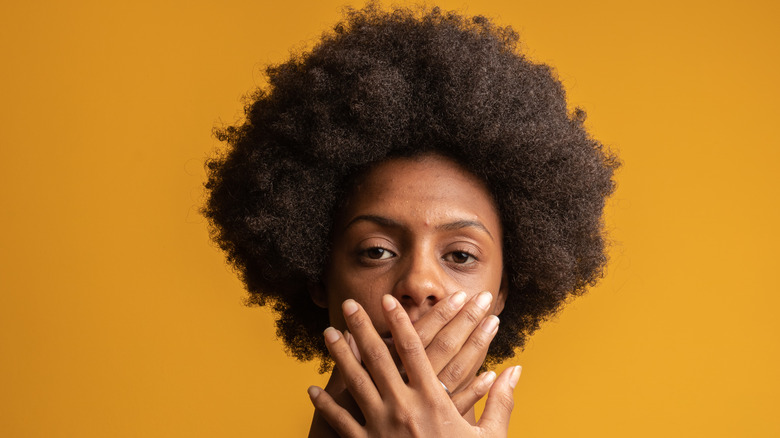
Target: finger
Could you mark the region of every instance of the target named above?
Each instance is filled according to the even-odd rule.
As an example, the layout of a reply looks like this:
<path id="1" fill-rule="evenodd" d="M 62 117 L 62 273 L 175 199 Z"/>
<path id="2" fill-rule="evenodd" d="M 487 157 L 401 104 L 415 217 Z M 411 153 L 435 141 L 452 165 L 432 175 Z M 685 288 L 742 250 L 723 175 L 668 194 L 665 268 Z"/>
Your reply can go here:
<path id="1" fill-rule="evenodd" d="M 448 323 L 452 320 L 452 319 L 463 306 L 466 301 L 466 293 L 461 291 L 451 295 L 448 299 L 439 301 L 433 308 L 413 324 L 420 338 L 423 345 L 427 347 L 433 339 L 436 334 Z"/>
<path id="2" fill-rule="evenodd" d="M 364 418 L 362 416 L 360 408 L 355 399 L 350 392 L 342 375 L 341 370 L 338 366 L 334 366 L 330 377 L 324 389 L 335 401 L 340 406 L 349 411 L 360 424 L 365 424 Z"/>
<path id="3" fill-rule="evenodd" d="M 344 335 L 345 339 L 348 343 L 357 361 L 360 362 L 362 361 L 359 350 L 356 343 L 355 342 L 354 338 L 349 331 L 346 331 Z"/>
<path id="4" fill-rule="evenodd" d="M 494 433 L 507 432 L 510 418 L 514 405 L 514 401 L 513 392 L 521 373 L 521 366 L 516 366 L 507 369 L 502 373 L 490 389 L 483 414 L 477 424 L 481 428 L 483 428 Z"/>
<path id="5" fill-rule="evenodd" d="M 407 314 L 395 297 L 385 294 L 382 298 L 382 304 L 385 318 L 388 324 L 394 340 L 394 345 L 404 367 L 410 386 L 423 387 L 438 387 L 438 391 L 444 391 L 437 379 L 425 352 L 423 345 Z"/>
<path id="6" fill-rule="evenodd" d="M 494 371 L 489 371 L 482 374 L 471 382 L 468 386 L 461 391 L 451 397 L 454 404 L 461 416 L 465 415 L 476 403 L 478 401 L 487 394 L 491 386 L 496 379 L 496 375 Z"/>
<path id="7" fill-rule="evenodd" d="M 481 366 L 487 354 L 488 348 L 498 330 L 499 319 L 494 315 L 490 315 L 482 321 L 476 329 L 471 334 L 468 339 L 455 356 L 444 367 L 438 374 L 439 380 L 454 392 L 457 392 L 461 387 L 466 385 L 476 373 Z"/>
<path id="8" fill-rule="evenodd" d="M 347 388 L 363 412 L 381 407 L 382 403 L 380 395 L 371 378 L 363 367 L 356 359 L 351 349 L 339 331 L 329 326 L 324 332 L 325 342 L 330 354 L 340 371 Z"/>
<path id="9" fill-rule="evenodd" d="M 359 354 L 363 361 L 380 394 L 384 395 L 396 392 L 405 385 L 392 358 L 387 346 L 375 329 L 371 320 L 362 307 L 356 301 L 349 299 L 344 302 L 342 307 L 347 325 L 358 348 Z"/>
<path id="10" fill-rule="evenodd" d="M 486 291 L 477 295 L 463 307 L 453 319 L 436 334 L 426 349 L 430 362 L 437 374 L 448 364 L 461 348 L 471 333 L 483 319 L 489 309 L 493 297 L 492 293 Z"/>
<path id="11" fill-rule="evenodd" d="M 307 389 L 311 400 L 316 409 L 328 423 L 341 437 L 348 438 L 361 438 L 366 436 L 366 431 L 352 416 L 347 410 L 338 405 L 332 397 L 327 392 L 316 386 L 312 386 Z"/>

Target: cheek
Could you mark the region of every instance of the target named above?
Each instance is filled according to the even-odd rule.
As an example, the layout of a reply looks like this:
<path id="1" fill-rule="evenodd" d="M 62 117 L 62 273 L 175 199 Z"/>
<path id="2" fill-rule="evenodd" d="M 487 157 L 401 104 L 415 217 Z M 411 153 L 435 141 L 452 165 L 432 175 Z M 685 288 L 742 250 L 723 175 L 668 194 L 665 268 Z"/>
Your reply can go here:
<path id="1" fill-rule="evenodd" d="M 480 273 L 480 275 L 468 276 L 462 278 L 456 279 L 457 285 L 451 288 L 452 292 L 463 290 L 470 294 L 472 296 L 484 291 L 491 291 L 494 295 L 498 293 L 501 285 L 502 268 L 498 267 L 492 267 Z"/>
<path id="2" fill-rule="evenodd" d="M 347 328 L 342 311 L 342 303 L 348 299 L 353 299 L 361 305 L 369 316 L 375 326 L 381 331 L 385 325 L 381 305 L 381 297 L 385 294 L 391 293 L 388 284 L 389 276 L 385 275 L 375 278 L 357 277 L 346 275 L 342 275 L 337 278 L 333 278 L 326 286 L 328 295 L 330 325 L 342 331 Z"/>
<path id="3" fill-rule="evenodd" d="M 341 279 L 332 279 L 326 284 L 329 316 L 331 326 L 337 329 L 342 330 L 346 329 L 346 325 L 344 321 L 342 310 L 342 304 L 347 298 L 352 298 L 345 288 L 345 285 Z"/>
<path id="4" fill-rule="evenodd" d="M 383 282 L 381 278 L 377 279 L 368 279 L 364 277 L 351 276 L 343 271 L 339 275 L 330 277 L 326 285 L 329 316 L 331 325 L 335 328 L 342 330 L 346 329 L 346 325 L 342 311 L 342 305 L 345 300 L 352 299 L 362 305 L 370 317 L 376 324 L 376 317 L 382 318 L 380 304 L 382 295 L 389 292 L 382 292 L 383 286 Z"/>
<path id="5" fill-rule="evenodd" d="M 342 315 L 340 306 L 329 306 L 329 325 L 341 331 L 346 330 L 346 324 Z"/>

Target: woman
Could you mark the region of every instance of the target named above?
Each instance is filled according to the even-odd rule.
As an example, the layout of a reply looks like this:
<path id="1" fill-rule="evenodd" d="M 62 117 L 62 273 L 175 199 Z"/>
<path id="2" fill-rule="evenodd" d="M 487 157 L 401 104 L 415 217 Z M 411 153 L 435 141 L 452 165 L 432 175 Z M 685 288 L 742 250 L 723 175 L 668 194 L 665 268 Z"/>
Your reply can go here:
<path id="1" fill-rule="evenodd" d="M 499 375 L 478 370 L 506 359 L 571 295 L 580 294 L 600 277 L 606 260 L 601 217 L 605 199 L 613 190 L 617 159 L 585 132 L 583 111 L 568 112 L 562 87 L 546 65 L 533 64 L 516 51 L 517 34 L 509 28 L 496 27 L 483 17 L 467 18 L 435 9 L 419 14 L 399 8 L 387 14 L 372 4 L 361 10 L 352 11 L 310 51 L 267 69 L 269 84 L 250 99 L 245 123 L 217 133 L 230 146 L 224 155 L 209 162 L 208 203 L 203 213 L 211 220 L 213 235 L 244 280 L 252 303 L 271 306 L 278 314 L 277 330 L 293 355 L 302 360 L 321 358 L 323 372 L 336 365 L 324 391 L 314 386 L 308 390 L 316 409 L 309 436 L 506 436 L 518 366 Z M 472 405 L 490 390 L 484 415 L 476 422 Z"/>

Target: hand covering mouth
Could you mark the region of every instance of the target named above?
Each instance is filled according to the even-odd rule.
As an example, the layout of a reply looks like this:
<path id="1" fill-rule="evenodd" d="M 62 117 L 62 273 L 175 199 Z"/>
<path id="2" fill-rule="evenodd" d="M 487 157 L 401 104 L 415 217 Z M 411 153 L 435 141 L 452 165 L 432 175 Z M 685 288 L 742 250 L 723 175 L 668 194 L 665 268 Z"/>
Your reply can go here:
<path id="1" fill-rule="evenodd" d="M 395 347 L 394 342 L 392 335 L 380 335 L 382 340 L 388 348 L 391 356 L 403 380 L 408 383 L 408 378 L 404 367 Z"/>

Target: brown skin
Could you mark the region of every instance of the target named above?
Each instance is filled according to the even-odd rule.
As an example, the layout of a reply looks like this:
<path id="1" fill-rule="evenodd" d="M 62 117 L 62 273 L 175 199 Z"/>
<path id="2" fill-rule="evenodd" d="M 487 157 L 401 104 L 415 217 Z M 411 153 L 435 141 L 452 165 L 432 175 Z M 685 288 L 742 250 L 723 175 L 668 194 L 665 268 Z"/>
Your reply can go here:
<path id="1" fill-rule="evenodd" d="M 381 316 L 380 299 L 383 294 L 393 294 L 401 303 L 414 324 L 439 301 L 459 291 L 465 291 L 469 298 L 482 291 L 501 291 L 503 268 L 501 223 L 492 199 L 483 184 L 452 161 L 437 155 L 427 155 L 422 157 L 390 160 L 379 165 L 358 185 L 335 223 L 334 244 L 324 281 L 331 324 L 342 331 L 345 327 L 340 304 L 350 297 L 364 306 L 380 334 L 389 334 L 388 329 Z M 491 313 L 499 315 L 505 296 L 492 302 Z"/>
<path id="2" fill-rule="evenodd" d="M 353 352 L 352 346 L 339 331 L 331 327 L 325 330 L 324 338 L 331 357 L 347 378 L 345 383 L 365 417 L 365 423 L 358 422 L 351 413 L 339 405 L 327 392 L 315 387 L 309 387 L 309 394 L 316 409 L 342 438 L 453 437 L 506 438 L 514 400 L 513 391 L 520 375 L 520 367 L 513 367 L 506 370 L 492 383 L 481 419 L 475 424 L 468 422 L 457 409 L 453 399 L 446 393 L 432 367 L 420 338 L 402 306 L 392 295 L 383 295 L 382 300 L 383 315 L 396 342 L 397 353 L 406 371 L 407 380 L 399 372 L 389 352 L 362 306 L 352 299 L 343 302 L 342 308 L 348 328 L 353 334 L 353 340 L 364 358 L 362 364 Z"/>
<path id="3" fill-rule="evenodd" d="M 398 360 L 382 306 L 382 296 L 391 295 L 398 301 L 412 323 L 426 352 L 432 371 L 452 392 L 452 403 L 469 423 L 475 424 L 473 404 L 486 393 L 495 375 L 473 378 L 484 359 L 490 341 L 497 330 L 498 318 L 506 298 L 506 280 L 503 269 L 501 222 L 493 200 L 483 183 L 450 159 L 433 154 L 409 158 L 396 158 L 377 165 L 356 187 L 336 220 L 332 251 L 324 279 L 324 289 L 314 290 L 313 297 L 316 303 L 329 309 L 330 325 L 342 331 L 348 327 L 341 308 L 344 300 L 353 299 L 364 309 L 380 339 L 389 346 Z M 361 418 L 360 412 L 347 392 L 340 372 L 335 370 L 325 390 L 357 418 Z M 327 436 L 322 419 L 315 415 L 310 436 Z M 359 359 L 362 340 L 355 341 L 350 335 L 344 338 Z"/>

